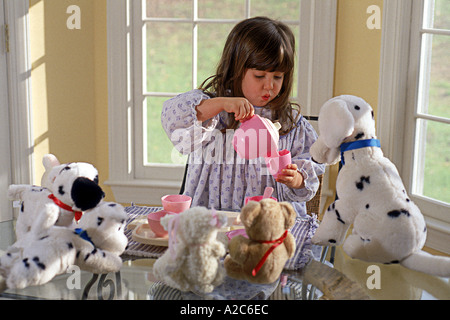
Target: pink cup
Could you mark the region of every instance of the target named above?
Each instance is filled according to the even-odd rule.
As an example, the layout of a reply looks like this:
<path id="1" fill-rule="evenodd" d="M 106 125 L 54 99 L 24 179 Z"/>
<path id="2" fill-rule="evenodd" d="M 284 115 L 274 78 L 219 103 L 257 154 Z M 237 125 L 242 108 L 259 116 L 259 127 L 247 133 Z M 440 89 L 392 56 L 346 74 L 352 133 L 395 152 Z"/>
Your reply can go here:
<path id="1" fill-rule="evenodd" d="M 161 218 L 162 218 L 168 214 L 175 214 L 173 213 L 165 210 L 161 210 L 156 212 L 150 213 L 147 216 L 148 223 L 150 228 L 154 233 L 157 237 L 165 237 L 168 235 L 168 231 L 166 231 L 160 222 Z"/>
<path id="2" fill-rule="evenodd" d="M 256 201 L 258 202 L 262 200 L 263 198 L 263 196 L 254 196 L 250 197 L 246 197 L 245 200 L 245 205 L 250 201 Z M 272 199 L 276 201 L 277 201 L 277 198 L 271 197 L 269 198 Z"/>
<path id="3" fill-rule="evenodd" d="M 271 175 L 276 179 L 283 169 L 285 169 L 290 163 L 291 165 L 291 152 L 285 149 L 279 152 L 279 156 L 265 158 L 265 161 Z"/>
<path id="4" fill-rule="evenodd" d="M 186 195 L 166 195 L 161 198 L 161 199 L 164 210 L 175 213 L 180 213 L 185 211 L 190 208 L 191 202 L 192 202 L 192 198 Z"/>

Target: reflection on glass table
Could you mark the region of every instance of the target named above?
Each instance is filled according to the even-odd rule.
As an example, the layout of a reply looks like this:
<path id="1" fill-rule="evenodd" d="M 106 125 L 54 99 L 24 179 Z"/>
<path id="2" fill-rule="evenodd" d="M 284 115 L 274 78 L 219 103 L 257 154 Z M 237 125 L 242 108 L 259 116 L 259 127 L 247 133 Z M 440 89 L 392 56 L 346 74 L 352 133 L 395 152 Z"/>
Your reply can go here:
<path id="1" fill-rule="evenodd" d="M 329 300 L 334 299 L 354 300 L 369 299 L 405 299 L 409 300 L 422 299 L 450 299 L 450 287 L 449 278 L 440 278 L 409 270 L 401 266 L 395 265 L 373 265 L 360 261 L 350 259 L 338 248 L 334 267 L 312 260 L 304 269 L 299 271 L 283 273 L 281 279 L 270 285 L 255 285 L 231 279 L 227 277 L 224 284 L 216 288 L 212 293 L 207 295 L 191 292 L 184 292 L 174 289 L 155 279 L 152 272 L 152 266 L 156 259 L 147 259 L 125 260 L 120 272 L 103 275 L 96 275 L 88 272 L 76 270 L 57 276 L 50 282 L 41 286 L 30 287 L 20 290 L 7 289 L 0 294 L 0 298 L 13 299 L 35 299 L 106 300 L 110 299 L 127 300 L 152 300 L 156 299 L 169 300 L 228 299 L 248 300 L 255 299 L 284 300 L 315 299 Z M 306 284 L 303 289 L 301 284 Z"/>

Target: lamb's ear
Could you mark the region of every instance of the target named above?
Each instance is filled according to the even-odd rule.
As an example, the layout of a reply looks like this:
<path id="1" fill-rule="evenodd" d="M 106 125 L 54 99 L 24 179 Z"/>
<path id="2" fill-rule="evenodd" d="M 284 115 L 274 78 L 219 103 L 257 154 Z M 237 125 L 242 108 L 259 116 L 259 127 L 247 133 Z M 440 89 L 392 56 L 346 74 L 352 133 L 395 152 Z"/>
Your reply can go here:
<path id="1" fill-rule="evenodd" d="M 334 98 L 326 102 L 322 107 L 319 114 L 319 131 L 325 145 L 331 148 L 338 148 L 342 142 L 346 137 L 350 136 L 354 129 L 354 120 L 353 116 L 348 109 L 346 101 L 338 98 Z"/>
<path id="2" fill-rule="evenodd" d="M 160 222 L 164 229 L 168 231 L 169 222 L 177 216 L 172 214 L 168 214 L 166 215 L 160 219 Z"/>

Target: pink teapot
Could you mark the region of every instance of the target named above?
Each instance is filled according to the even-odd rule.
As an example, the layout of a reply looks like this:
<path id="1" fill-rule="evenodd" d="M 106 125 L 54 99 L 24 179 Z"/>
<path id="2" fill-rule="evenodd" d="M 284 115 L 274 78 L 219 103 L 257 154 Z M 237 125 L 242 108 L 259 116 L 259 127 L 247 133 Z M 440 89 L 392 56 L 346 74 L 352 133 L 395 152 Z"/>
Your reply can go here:
<path id="1" fill-rule="evenodd" d="M 279 135 L 278 131 L 281 126 L 278 122 L 274 123 L 268 119 L 255 114 L 252 118 L 241 123 L 240 127 L 235 132 L 233 138 L 233 145 L 235 150 L 241 158 L 248 159 L 255 159 L 261 157 L 278 157 L 278 145 Z"/>

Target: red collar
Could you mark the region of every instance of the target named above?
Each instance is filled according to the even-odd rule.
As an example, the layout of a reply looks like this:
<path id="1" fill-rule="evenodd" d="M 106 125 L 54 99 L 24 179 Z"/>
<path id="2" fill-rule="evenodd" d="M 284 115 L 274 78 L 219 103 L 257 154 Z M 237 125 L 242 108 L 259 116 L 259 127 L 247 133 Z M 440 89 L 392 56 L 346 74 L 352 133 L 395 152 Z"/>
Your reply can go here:
<path id="1" fill-rule="evenodd" d="M 273 243 L 274 244 L 270 247 L 256 266 L 252 271 L 252 275 L 255 276 L 258 272 L 274 249 L 284 242 L 288 234 L 288 230 L 285 230 L 285 231 L 281 237 L 275 240 L 266 241 L 264 240 L 254 240 L 262 244 L 269 244 Z"/>
<path id="2" fill-rule="evenodd" d="M 52 200 L 53 200 L 54 203 L 61 208 L 68 211 L 73 212 L 75 216 L 75 220 L 78 222 L 81 219 L 82 213 L 83 215 L 82 211 L 77 211 L 73 210 L 70 206 L 65 204 L 58 199 L 52 194 L 51 194 L 47 197 Z"/>

